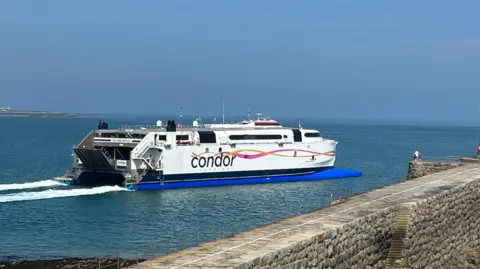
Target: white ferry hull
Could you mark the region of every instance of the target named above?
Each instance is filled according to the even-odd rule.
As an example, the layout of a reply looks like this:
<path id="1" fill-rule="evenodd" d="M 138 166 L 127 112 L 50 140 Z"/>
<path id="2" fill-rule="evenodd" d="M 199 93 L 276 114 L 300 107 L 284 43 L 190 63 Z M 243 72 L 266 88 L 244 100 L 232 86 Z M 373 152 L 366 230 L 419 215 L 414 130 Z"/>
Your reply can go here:
<path id="1" fill-rule="evenodd" d="M 331 140 L 321 142 L 310 145 L 306 148 L 298 147 L 286 147 L 273 149 L 266 146 L 262 147 L 257 146 L 254 150 L 246 146 L 225 151 L 212 152 L 205 147 L 192 147 L 185 151 L 185 156 L 179 153 L 177 165 L 166 163 L 166 172 L 162 178 L 154 174 L 146 174 L 140 182 L 128 187 L 140 190 L 155 189 L 189 188 L 194 187 L 268 183 L 327 179 L 360 176 L 361 172 L 334 168 L 336 142 Z M 168 153 L 164 156 L 168 159 Z M 189 150 L 194 152 L 188 154 Z M 179 152 L 177 148 L 176 155 Z M 282 167 L 282 169 L 275 168 Z"/>
<path id="2" fill-rule="evenodd" d="M 334 167 L 336 146 L 336 142 L 331 140 L 327 140 L 306 146 L 298 145 L 284 145 L 282 148 L 275 144 L 269 145 L 239 145 L 233 148 L 227 145 L 203 146 L 188 146 L 178 147 L 169 151 L 164 151 L 162 161 L 164 166 L 163 170 L 164 180 L 218 179 L 237 177 L 248 177 L 268 175 L 287 175 L 313 172 Z"/>

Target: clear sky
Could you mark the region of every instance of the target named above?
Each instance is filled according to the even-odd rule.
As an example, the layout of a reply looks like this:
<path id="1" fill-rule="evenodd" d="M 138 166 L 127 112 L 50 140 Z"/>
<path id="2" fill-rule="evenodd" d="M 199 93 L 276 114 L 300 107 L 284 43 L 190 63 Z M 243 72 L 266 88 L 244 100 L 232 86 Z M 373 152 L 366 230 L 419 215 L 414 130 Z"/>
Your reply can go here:
<path id="1" fill-rule="evenodd" d="M 15 1 L 0 1 L 0 106 L 10 105 L 14 108 L 56 110 L 72 112 L 139 113 L 176 113 L 180 104 L 186 114 L 221 114 L 224 99 L 226 114 L 246 114 L 247 105 L 251 103 L 252 111 L 281 116 L 444 119 L 451 120 L 478 120 L 480 116 L 480 0 L 450 1 L 437 0 L 415 1 L 319 1 L 250 0 L 234 1 L 160 1 L 112 1 Z"/>

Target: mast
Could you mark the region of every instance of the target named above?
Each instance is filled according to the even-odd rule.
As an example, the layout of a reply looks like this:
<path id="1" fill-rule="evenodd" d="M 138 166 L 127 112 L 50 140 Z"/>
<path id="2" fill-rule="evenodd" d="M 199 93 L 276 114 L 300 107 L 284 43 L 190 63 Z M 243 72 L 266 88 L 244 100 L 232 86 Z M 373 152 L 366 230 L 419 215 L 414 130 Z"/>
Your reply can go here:
<path id="1" fill-rule="evenodd" d="M 180 104 L 179 108 L 180 112 L 180 124 L 183 124 L 183 118 L 182 107 Z"/>
<path id="2" fill-rule="evenodd" d="M 224 124 L 224 100 L 222 100 L 222 124 Z"/>

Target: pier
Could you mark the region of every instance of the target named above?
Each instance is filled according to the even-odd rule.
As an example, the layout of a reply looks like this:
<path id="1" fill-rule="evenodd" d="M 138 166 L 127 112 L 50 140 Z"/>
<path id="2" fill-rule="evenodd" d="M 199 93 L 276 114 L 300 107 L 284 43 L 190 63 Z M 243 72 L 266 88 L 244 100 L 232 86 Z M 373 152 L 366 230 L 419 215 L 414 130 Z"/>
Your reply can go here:
<path id="1" fill-rule="evenodd" d="M 191 269 L 208 268 L 346 268 L 434 268 L 443 268 L 453 253 L 464 247 L 476 249 L 480 248 L 480 211 L 478 206 L 480 199 L 480 163 L 471 158 L 467 162 L 461 161 L 439 165 L 438 162 L 416 161 L 409 164 L 409 179 L 401 183 L 350 197 L 328 207 L 280 221 L 275 223 L 189 248 L 133 265 L 127 268 Z M 417 176 L 411 176 L 414 170 Z"/>

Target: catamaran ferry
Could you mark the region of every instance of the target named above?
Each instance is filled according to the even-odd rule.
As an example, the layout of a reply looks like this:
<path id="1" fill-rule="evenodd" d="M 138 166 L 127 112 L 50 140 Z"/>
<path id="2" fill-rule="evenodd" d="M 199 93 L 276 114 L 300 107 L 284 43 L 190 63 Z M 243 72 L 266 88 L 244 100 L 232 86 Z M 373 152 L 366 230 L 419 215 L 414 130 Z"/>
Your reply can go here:
<path id="1" fill-rule="evenodd" d="M 178 125 L 171 119 L 164 126 L 160 120 L 153 126 L 122 126 L 117 129 L 108 129 L 108 123 L 101 121 L 97 129 L 92 131 L 77 145 L 73 149 L 73 168 L 66 172 L 64 176 L 55 179 L 67 184 L 86 185 L 121 185 L 134 190 L 192 187 L 292 181 L 361 176 L 359 171 L 334 168 L 337 141 L 321 137 L 319 130 L 283 127 L 275 120 L 258 115 L 257 119 L 231 124 L 200 124 L 195 120 L 191 126 Z"/>

